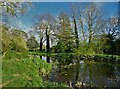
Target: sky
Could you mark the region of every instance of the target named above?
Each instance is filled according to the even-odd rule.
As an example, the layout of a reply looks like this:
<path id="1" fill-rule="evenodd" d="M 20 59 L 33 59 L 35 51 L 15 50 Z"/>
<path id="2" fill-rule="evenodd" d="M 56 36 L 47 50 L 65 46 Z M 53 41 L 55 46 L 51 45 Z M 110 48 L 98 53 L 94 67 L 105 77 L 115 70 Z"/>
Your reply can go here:
<path id="1" fill-rule="evenodd" d="M 15 0 L 14 1 L 25 2 L 73 2 L 73 0 Z M 74 0 L 74 2 L 118 2 L 120 0 Z M 13 1 L 13 0 L 6 0 L 9 1 Z"/>
<path id="2" fill-rule="evenodd" d="M 12 25 L 20 28 L 27 32 L 31 29 L 31 26 L 32 28 L 34 24 L 34 20 L 36 16 L 44 13 L 48 12 L 55 16 L 57 16 L 61 11 L 65 11 L 65 12 L 69 13 L 70 9 L 71 2 L 34 2 L 33 1 L 32 6 L 33 7 L 29 8 L 28 13 L 27 11 L 25 15 L 22 15 L 18 17 L 9 17 L 10 21 L 11 26 Z M 95 3 L 98 7 L 99 8 L 102 10 L 104 17 L 105 18 L 106 18 L 110 17 L 114 15 L 118 15 L 118 3 L 116 2 L 95 2 Z M 82 3 L 82 5 L 85 5 L 86 3 L 80 2 L 79 1 L 80 5 Z M 77 3 L 78 5 L 78 2 Z"/>

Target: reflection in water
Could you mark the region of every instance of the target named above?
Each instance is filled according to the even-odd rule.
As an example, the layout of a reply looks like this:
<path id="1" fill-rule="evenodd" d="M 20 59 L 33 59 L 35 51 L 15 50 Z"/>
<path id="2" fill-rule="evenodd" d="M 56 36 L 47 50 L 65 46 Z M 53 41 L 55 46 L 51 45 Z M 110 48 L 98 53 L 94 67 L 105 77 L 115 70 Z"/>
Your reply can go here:
<path id="1" fill-rule="evenodd" d="M 51 61 L 49 56 L 39 56 L 40 58 L 48 63 L 53 62 Z"/>
<path id="2" fill-rule="evenodd" d="M 50 57 L 48 55 L 47 58 L 46 62 L 49 63 L 50 63 Z"/>
<path id="3" fill-rule="evenodd" d="M 40 56 L 40 59 L 42 59 L 42 56 Z"/>
<path id="4" fill-rule="evenodd" d="M 119 64 L 117 65 L 111 63 L 105 62 L 98 62 L 83 60 L 79 60 L 79 57 L 75 57 L 70 55 L 68 56 L 58 56 L 58 55 L 54 57 L 49 58 L 51 57 L 47 57 L 46 56 L 46 60 L 49 64 L 50 60 L 53 60 L 51 61 L 54 62 L 58 62 L 59 64 L 53 66 L 53 69 L 51 75 L 49 79 L 49 81 L 64 83 L 68 83 L 70 86 L 70 82 L 74 84 L 76 82 L 82 82 L 87 85 L 90 86 L 103 87 L 107 86 L 109 87 L 120 86 L 120 66 Z"/>

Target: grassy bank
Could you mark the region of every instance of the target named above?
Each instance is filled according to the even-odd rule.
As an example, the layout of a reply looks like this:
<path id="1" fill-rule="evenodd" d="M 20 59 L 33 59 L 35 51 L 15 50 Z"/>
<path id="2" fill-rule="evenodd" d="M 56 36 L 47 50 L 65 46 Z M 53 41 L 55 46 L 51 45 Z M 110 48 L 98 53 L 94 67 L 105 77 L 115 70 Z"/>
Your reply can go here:
<path id="1" fill-rule="evenodd" d="M 31 56 L 29 56 L 27 52 L 23 53 L 21 53 L 9 50 L 4 56 L 2 59 L 2 85 L 0 85 L 0 86 L 5 87 L 58 87 L 58 89 L 67 86 L 63 84 L 61 84 L 45 81 L 43 81 L 42 77 L 48 75 L 49 75 L 50 71 L 51 71 L 52 65 L 47 63 L 44 61 L 38 58 L 34 58 Z"/>
<path id="2" fill-rule="evenodd" d="M 66 55 L 67 56 L 71 55 L 76 56 L 78 56 L 80 60 L 84 60 L 82 59 L 86 60 L 90 60 L 101 61 L 107 61 L 116 62 L 120 62 L 120 56 L 116 55 L 100 54 L 96 54 L 92 55 L 86 54 L 82 55 L 78 53 L 52 53 L 38 52 L 29 52 L 30 55 L 34 55 L 45 56 L 58 56 L 56 55 L 62 56 Z"/>

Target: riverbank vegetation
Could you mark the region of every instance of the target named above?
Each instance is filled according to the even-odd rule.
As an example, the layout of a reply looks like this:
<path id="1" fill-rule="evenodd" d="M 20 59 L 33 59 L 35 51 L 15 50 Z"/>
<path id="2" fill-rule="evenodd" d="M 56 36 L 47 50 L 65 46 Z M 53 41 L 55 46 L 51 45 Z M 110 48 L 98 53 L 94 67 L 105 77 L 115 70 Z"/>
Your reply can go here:
<path id="1" fill-rule="evenodd" d="M 53 82 L 44 81 L 43 78 L 45 76 L 49 76 L 50 73 L 52 69 L 52 64 L 44 61 L 36 56 L 55 56 L 74 55 L 78 56 L 80 60 L 88 60 L 103 61 L 120 62 L 120 49 L 119 51 L 120 43 L 120 32 L 119 27 L 120 23 L 118 21 L 118 16 L 112 16 L 108 18 L 104 18 L 102 14 L 102 11 L 93 3 L 88 3 L 85 7 L 85 9 L 81 8 L 80 7 L 81 3 L 80 5 L 72 4 L 70 7 L 70 13 L 64 12 L 66 11 L 61 12 L 55 16 L 50 13 L 46 13 L 40 14 L 34 17 L 35 22 L 32 30 L 29 30 L 29 32 L 25 32 L 24 29 L 15 28 L 9 25 L 9 24 L 6 19 L 8 17 L 15 16 L 20 14 L 23 15 L 24 11 L 29 4 L 27 3 L 13 3 L 5 2 L 3 1 L 0 5 L 4 6 L 2 16 L 2 24 L 0 25 L 0 29 L 2 32 L 1 42 L 2 48 L 1 52 L 2 54 L 2 83 L 0 86 L 5 87 L 58 87 L 62 89 L 62 88 L 67 87 L 67 85 Z M 18 9 L 19 5 L 26 6 L 23 8 L 19 8 Z M 12 7 L 8 7 L 7 4 L 11 6 Z M 15 11 L 18 10 L 18 12 Z M 18 5 L 16 6 L 13 5 Z M 17 13 L 20 12 L 19 14 Z"/>
<path id="2" fill-rule="evenodd" d="M 58 87 L 58 89 L 61 89 L 68 86 L 64 84 L 60 84 L 52 82 L 49 83 L 48 81 L 43 81 L 43 77 L 45 76 L 49 76 L 50 72 L 52 68 L 52 65 L 47 63 L 39 58 L 30 56 L 25 52 L 24 53 L 16 52 L 12 50 L 9 50 L 3 58 L 2 61 L 2 85 L 0 85 L 0 86 L 5 87 L 47 87 L 51 88 L 54 87 Z"/>

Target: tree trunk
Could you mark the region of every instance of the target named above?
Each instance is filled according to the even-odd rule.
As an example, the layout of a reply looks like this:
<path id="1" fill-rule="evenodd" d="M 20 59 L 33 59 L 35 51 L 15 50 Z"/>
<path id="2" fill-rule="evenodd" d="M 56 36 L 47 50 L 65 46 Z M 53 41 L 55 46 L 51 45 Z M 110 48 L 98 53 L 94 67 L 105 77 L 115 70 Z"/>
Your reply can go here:
<path id="1" fill-rule="evenodd" d="M 46 29 L 46 40 L 47 38 L 46 43 L 46 49 L 48 53 L 50 50 L 50 44 L 49 39 L 49 35 Z"/>
<path id="2" fill-rule="evenodd" d="M 91 45 L 92 41 L 92 36 L 90 32 L 89 37 L 89 45 Z"/>
<path id="3" fill-rule="evenodd" d="M 51 57 L 47 56 L 47 61 L 46 59 L 47 63 L 50 63 L 50 58 Z"/>
<path id="4" fill-rule="evenodd" d="M 73 16 L 74 28 L 76 41 L 76 48 L 80 47 L 79 46 L 79 40 L 78 36 L 77 25 L 76 21 L 75 16 Z"/>
<path id="5" fill-rule="evenodd" d="M 40 41 L 40 51 L 42 51 L 43 42 L 42 44 L 42 42 L 43 38 L 41 38 Z"/>
<path id="6" fill-rule="evenodd" d="M 87 16 L 89 16 L 88 19 L 89 17 L 88 25 L 89 27 L 88 26 L 89 34 L 89 48 L 92 48 L 92 31 L 93 33 L 92 24 L 92 14 L 91 13 Z"/>
<path id="7" fill-rule="evenodd" d="M 42 51 L 43 42 L 42 44 L 43 37 L 42 39 L 41 37 L 40 42 L 40 47 L 39 51 Z M 42 59 L 42 56 L 40 56 L 40 59 Z"/>

